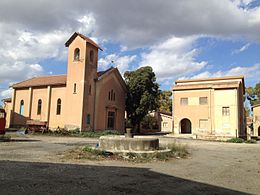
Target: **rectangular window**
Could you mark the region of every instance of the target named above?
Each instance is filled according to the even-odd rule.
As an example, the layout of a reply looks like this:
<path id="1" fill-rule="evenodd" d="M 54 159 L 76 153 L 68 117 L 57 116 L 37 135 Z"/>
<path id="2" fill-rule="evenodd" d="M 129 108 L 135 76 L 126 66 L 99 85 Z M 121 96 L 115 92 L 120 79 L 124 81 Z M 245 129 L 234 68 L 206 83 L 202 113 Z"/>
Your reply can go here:
<path id="1" fill-rule="evenodd" d="M 207 105 L 208 103 L 208 98 L 206 97 L 200 97 L 199 100 L 199 104 L 202 105 Z"/>
<path id="2" fill-rule="evenodd" d="M 107 127 L 109 129 L 115 129 L 115 112 L 108 111 L 110 112 L 108 112 Z"/>
<path id="3" fill-rule="evenodd" d="M 0 118 L 5 118 L 5 113 L 4 112 L 0 112 Z"/>
<path id="4" fill-rule="evenodd" d="M 255 116 L 255 122 L 260 122 L 260 116 Z"/>
<path id="5" fill-rule="evenodd" d="M 163 122 L 163 127 L 167 127 L 166 128 L 168 127 L 168 122 Z"/>
<path id="6" fill-rule="evenodd" d="M 199 128 L 202 129 L 208 129 L 208 120 L 206 119 L 200 119 L 199 122 Z"/>
<path id="7" fill-rule="evenodd" d="M 222 116 L 229 116 L 230 114 L 230 108 L 228 107 L 222 107 Z"/>
<path id="8" fill-rule="evenodd" d="M 183 105 L 188 105 L 188 98 L 181 98 L 180 100 L 180 104 Z"/>
<path id="9" fill-rule="evenodd" d="M 90 125 L 90 114 L 87 114 L 87 122 L 86 120 L 87 125 Z"/>

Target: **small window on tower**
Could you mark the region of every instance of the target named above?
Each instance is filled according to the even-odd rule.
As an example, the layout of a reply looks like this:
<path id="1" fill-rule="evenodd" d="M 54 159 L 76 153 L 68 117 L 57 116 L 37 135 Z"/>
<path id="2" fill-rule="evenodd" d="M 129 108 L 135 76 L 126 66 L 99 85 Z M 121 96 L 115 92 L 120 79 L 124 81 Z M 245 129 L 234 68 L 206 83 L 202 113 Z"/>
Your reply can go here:
<path id="1" fill-rule="evenodd" d="M 74 87 L 73 92 L 75 95 L 77 92 L 77 88 L 76 83 L 74 83 Z"/>
<path id="2" fill-rule="evenodd" d="M 92 49 L 90 52 L 90 62 L 93 62 L 94 60 L 94 51 Z"/>
<path id="3" fill-rule="evenodd" d="M 80 49 L 78 48 L 77 47 L 74 51 L 74 61 L 79 61 L 80 59 Z"/>

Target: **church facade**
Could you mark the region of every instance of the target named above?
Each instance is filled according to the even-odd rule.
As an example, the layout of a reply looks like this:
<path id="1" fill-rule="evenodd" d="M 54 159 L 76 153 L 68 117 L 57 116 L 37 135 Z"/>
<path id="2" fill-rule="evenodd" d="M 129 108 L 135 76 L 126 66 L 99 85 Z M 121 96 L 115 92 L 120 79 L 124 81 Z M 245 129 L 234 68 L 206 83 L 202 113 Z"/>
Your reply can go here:
<path id="1" fill-rule="evenodd" d="M 13 92 L 11 101 L 10 122 L 10 126 L 24 126 L 28 120 L 45 121 L 50 129 L 63 128 L 71 130 L 78 128 L 82 130 L 100 130 L 111 129 L 120 131 L 124 131 L 125 102 L 126 90 L 126 85 L 117 68 L 109 68 L 108 70 L 99 72 L 97 71 L 98 63 L 98 53 L 101 48 L 92 40 L 79 33 L 75 32 L 65 44 L 68 49 L 68 54 L 67 75 L 55 75 L 51 76 L 37 77 L 17 83 L 12 86 Z"/>

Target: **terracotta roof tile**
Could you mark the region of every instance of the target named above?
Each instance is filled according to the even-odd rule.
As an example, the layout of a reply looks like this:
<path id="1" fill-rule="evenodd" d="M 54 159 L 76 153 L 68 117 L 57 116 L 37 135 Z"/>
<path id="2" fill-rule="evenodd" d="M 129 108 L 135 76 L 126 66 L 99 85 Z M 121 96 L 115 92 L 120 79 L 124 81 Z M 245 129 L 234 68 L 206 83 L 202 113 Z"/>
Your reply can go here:
<path id="1" fill-rule="evenodd" d="M 102 51 L 103 51 L 101 47 L 96 43 L 92 40 L 84 35 L 81 34 L 77 32 L 75 32 L 69 39 L 65 44 L 66 47 L 68 47 L 74 39 L 78 36 L 79 36 L 83 39 L 88 43 L 96 47 Z"/>
<path id="2" fill-rule="evenodd" d="M 52 75 L 50 76 L 44 76 L 36 77 L 23 81 L 20 82 L 13 85 L 11 86 L 14 88 L 26 88 L 30 87 L 47 86 L 62 85 L 66 85 L 67 77 L 67 75 Z M 111 70 L 115 69 L 112 67 L 104 71 L 101 71 L 97 72 L 97 76 L 100 77 Z"/>
<path id="3" fill-rule="evenodd" d="M 238 88 L 239 86 L 239 82 L 222 82 L 218 83 L 205 83 L 193 84 L 177 85 L 172 87 L 172 90 L 175 91 L 182 90 L 199 89 L 211 89 L 209 88 L 215 89 L 232 88 Z"/>
<path id="4" fill-rule="evenodd" d="M 20 82 L 13 85 L 13 86 L 11 87 L 16 88 L 33 87 L 38 86 L 61 85 L 66 85 L 67 75 L 53 75 L 51 76 L 46 76 L 36 77 Z"/>

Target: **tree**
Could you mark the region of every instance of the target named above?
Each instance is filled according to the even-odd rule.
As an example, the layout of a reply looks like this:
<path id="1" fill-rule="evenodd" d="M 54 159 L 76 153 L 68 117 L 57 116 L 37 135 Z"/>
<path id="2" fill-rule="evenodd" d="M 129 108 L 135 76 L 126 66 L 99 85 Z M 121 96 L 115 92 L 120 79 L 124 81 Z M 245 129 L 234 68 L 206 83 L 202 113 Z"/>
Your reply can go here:
<path id="1" fill-rule="evenodd" d="M 246 92 L 249 96 L 253 96 L 254 94 L 254 88 L 252 87 L 248 87 L 247 89 L 246 87 Z"/>
<path id="2" fill-rule="evenodd" d="M 147 115 L 149 111 L 157 110 L 159 106 L 158 102 L 159 96 L 159 86 L 156 82 L 156 78 L 154 73 L 151 67 L 147 66 L 146 67 L 142 67 L 134 71 L 129 71 L 125 72 L 124 76 L 125 80 L 128 90 L 126 101 L 126 106 L 127 116 L 134 129 L 134 132 L 140 132 L 140 124 L 143 118 Z"/>
<path id="3" fill-rule="evenodd" d="M 255 87 L 250 87 L 246 88 L 247 98 L 249 100 L 250 100 L 251 105 L 255 105 L 260 103 L 260 82 L 256 83 Z"/>
<path id="4" fill-rule="evenodd" d="M 257 97 L 259 101 L 260 99 L 260 82 L 256 83 L 254 90 L 254 93 Z"/>
<path id="5" fill-rule="evenodd" d="M 172 93 L 171 91 L 163 90 L 164 91 L 160 91 L 159 100 L 159 111 L 172 112 Z"/>

